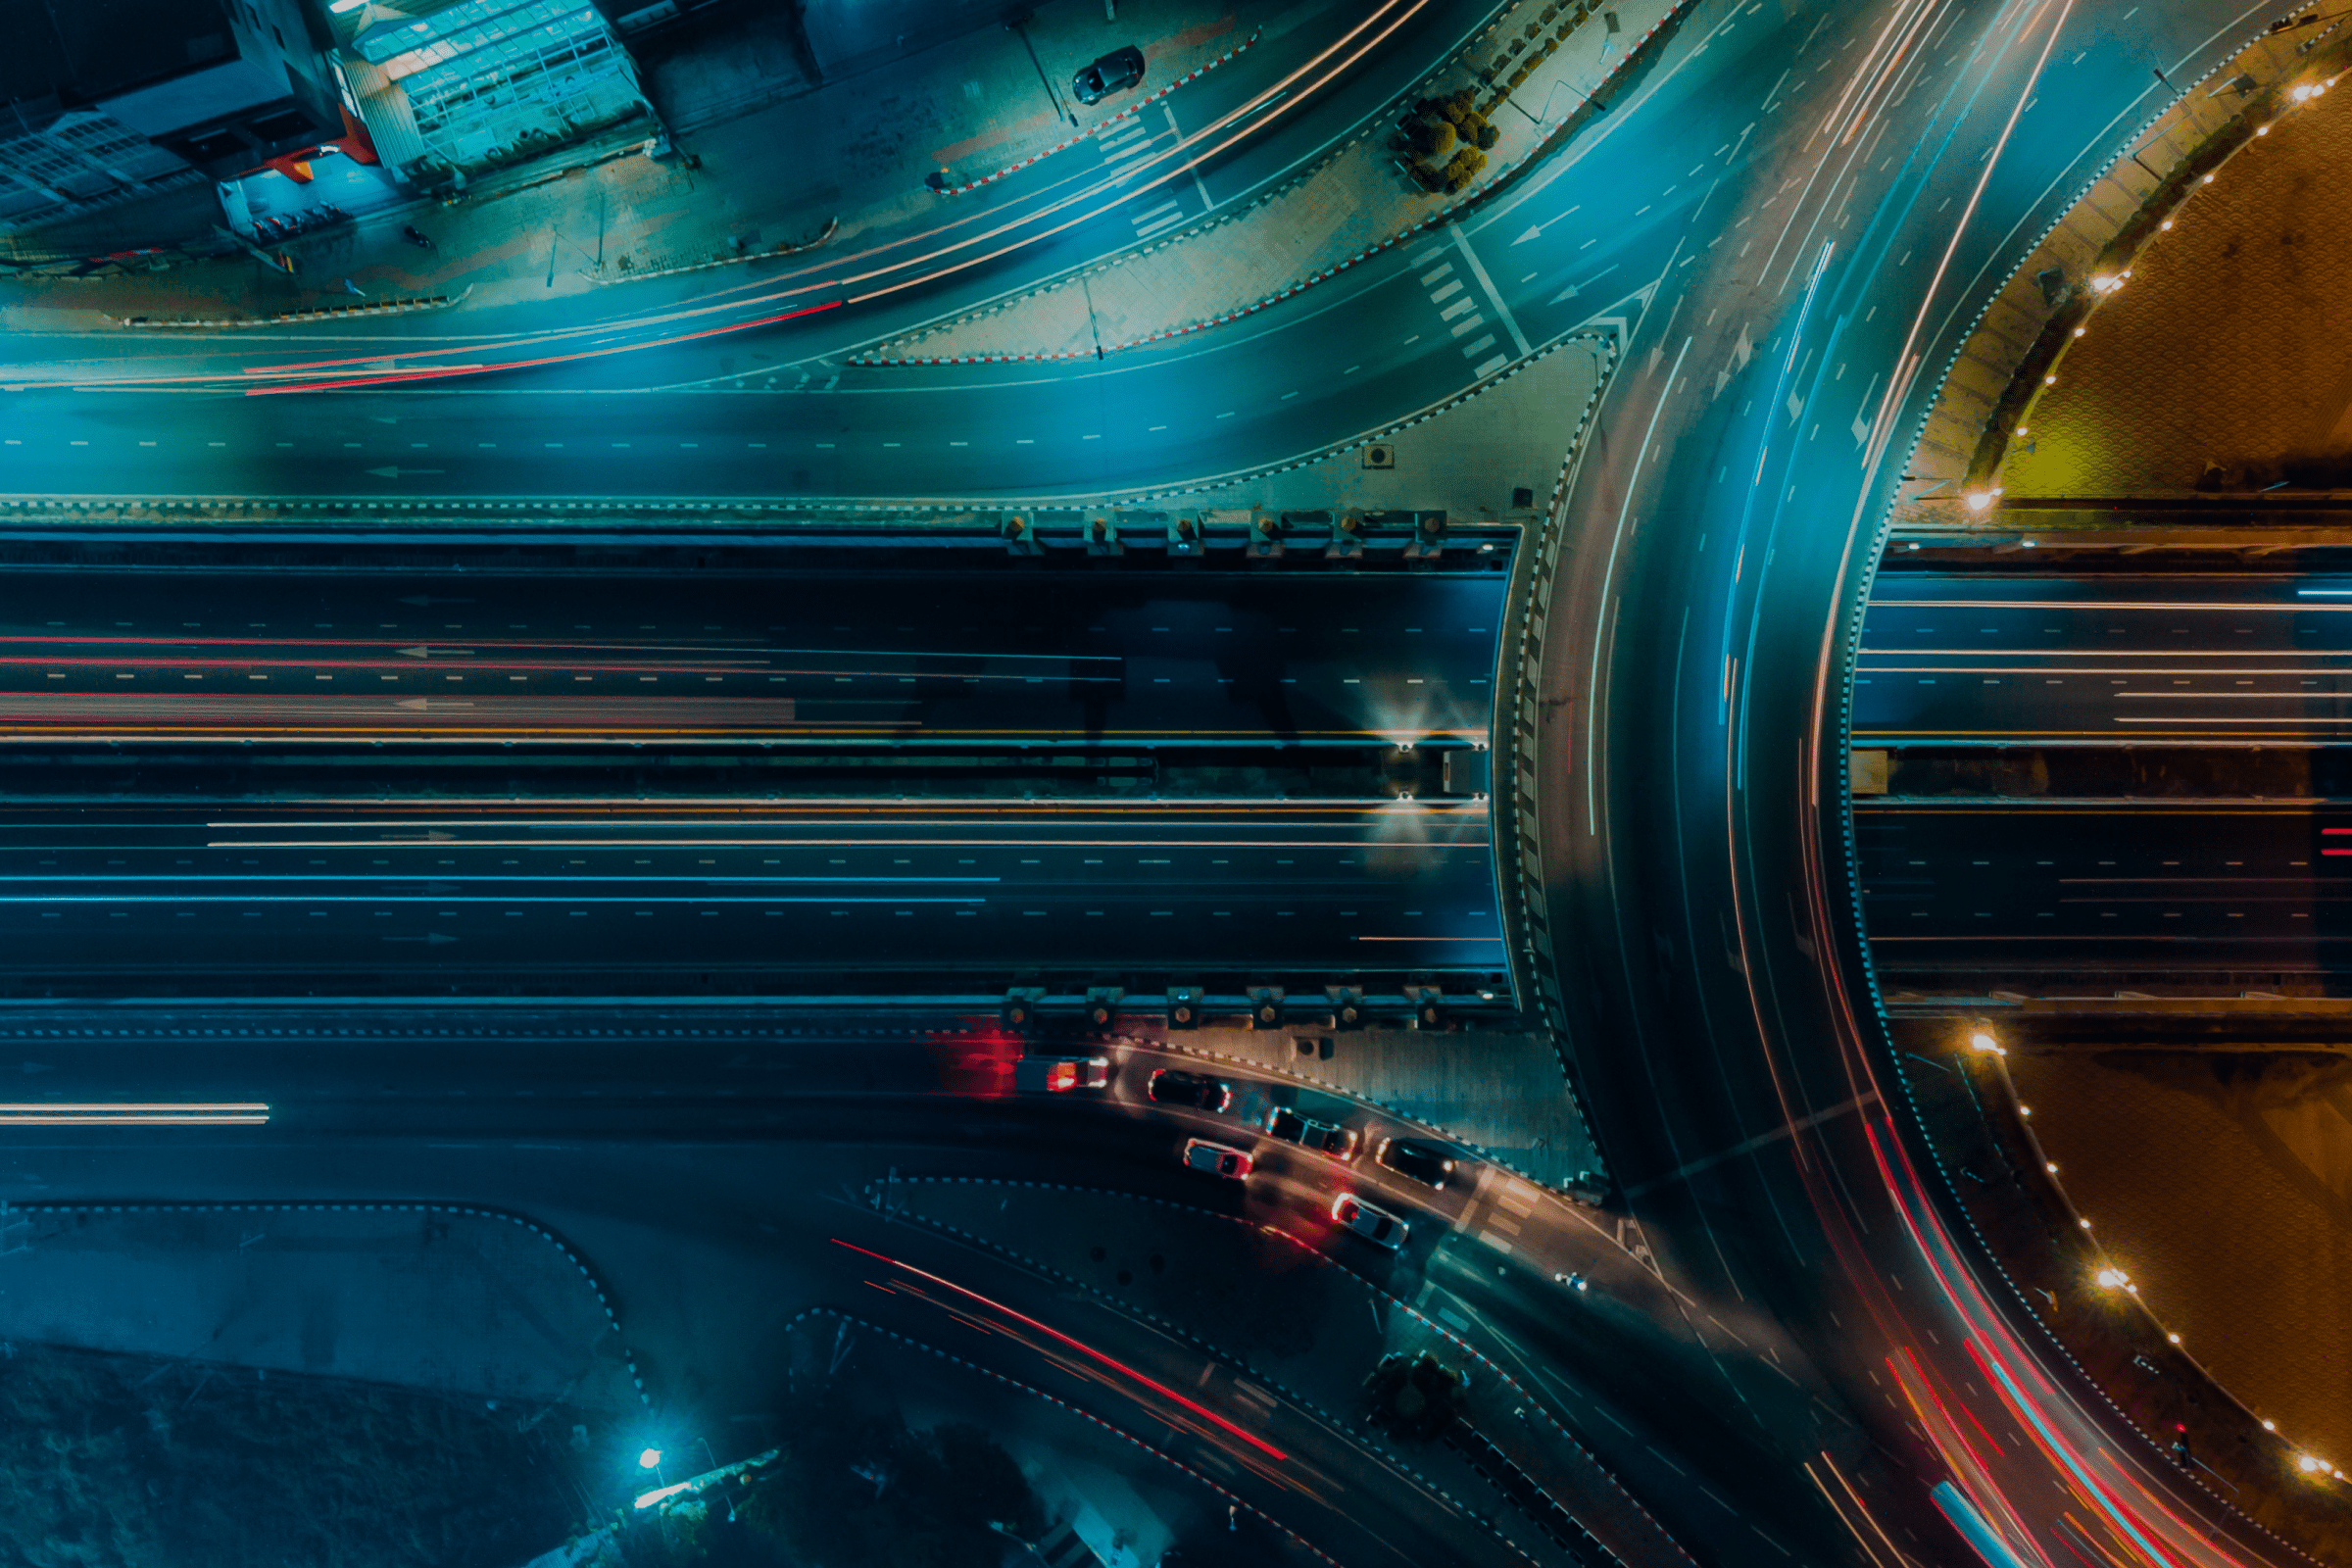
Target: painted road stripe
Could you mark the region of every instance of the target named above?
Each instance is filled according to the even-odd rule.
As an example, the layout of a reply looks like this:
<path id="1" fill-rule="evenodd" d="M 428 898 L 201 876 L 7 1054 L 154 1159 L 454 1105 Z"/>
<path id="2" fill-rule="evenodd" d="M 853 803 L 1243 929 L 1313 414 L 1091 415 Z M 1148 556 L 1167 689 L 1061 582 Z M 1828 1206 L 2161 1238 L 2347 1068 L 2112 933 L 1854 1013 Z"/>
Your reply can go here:
<path id="1" fill-rule="evenodd" d="M 1456 247 L 1510 335 L 1519 355 L 1525 356 L 1531 352 L 1531 345 L 1471 247 L 1466 234 L 1456 221 L 1447 224 Z"/>

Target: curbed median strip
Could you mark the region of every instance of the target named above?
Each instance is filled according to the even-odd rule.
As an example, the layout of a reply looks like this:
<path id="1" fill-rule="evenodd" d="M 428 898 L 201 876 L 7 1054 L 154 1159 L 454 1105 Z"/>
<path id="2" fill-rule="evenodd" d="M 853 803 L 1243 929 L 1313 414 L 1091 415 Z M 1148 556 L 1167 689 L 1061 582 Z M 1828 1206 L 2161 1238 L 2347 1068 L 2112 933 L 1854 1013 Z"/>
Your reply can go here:
<path id="1" fill-rule="evenodd" d="M 318 307 L 255 318 L 190 318 L 160 319 L 143 317 L 115 318 L 121 327 L 136 330 L 202 329 L 227 329 L 303 323 L 316 321 L 412 314 L 452 308 L 462 304 L 472 293 L 472 284 L 456 295 L 434 295 L 400 298 L 359 305 Z"/>

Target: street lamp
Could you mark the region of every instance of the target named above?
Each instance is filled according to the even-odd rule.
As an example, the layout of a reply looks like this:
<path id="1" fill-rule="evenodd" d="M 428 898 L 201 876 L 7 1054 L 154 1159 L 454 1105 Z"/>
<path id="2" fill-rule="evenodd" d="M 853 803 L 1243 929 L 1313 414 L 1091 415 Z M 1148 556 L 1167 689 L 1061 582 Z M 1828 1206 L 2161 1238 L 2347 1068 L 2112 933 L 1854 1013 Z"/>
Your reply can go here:
<path id="1" fill-rule="evenodd" d="M 660 1448 L 648 1446 L 638 1456 L 638 1463 L 641 1469 L 652 1471 L 657 1470 L 662 1461 L 663 1455 Z"/>

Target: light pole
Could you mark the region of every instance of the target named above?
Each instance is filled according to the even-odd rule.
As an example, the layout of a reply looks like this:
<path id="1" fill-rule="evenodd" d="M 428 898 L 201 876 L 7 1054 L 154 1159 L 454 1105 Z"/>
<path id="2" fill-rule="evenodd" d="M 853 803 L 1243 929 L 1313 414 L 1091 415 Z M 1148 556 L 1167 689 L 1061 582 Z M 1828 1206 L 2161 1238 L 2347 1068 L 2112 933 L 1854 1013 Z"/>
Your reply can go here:
<path id="1" fill-rule="evenodd" d="M 1076 115 L 1064 109 L 1051 79 L 1044 71 L 1033 44 L 1026 31 L 1026 24 L 1034 13 L 1024 13 L 1005 22 L 1005 27 L 1016 32 L 1021 39 L 1050 100 L 1057 120 L 1066 118 L 1073 125 L 1078 123 Z"/>

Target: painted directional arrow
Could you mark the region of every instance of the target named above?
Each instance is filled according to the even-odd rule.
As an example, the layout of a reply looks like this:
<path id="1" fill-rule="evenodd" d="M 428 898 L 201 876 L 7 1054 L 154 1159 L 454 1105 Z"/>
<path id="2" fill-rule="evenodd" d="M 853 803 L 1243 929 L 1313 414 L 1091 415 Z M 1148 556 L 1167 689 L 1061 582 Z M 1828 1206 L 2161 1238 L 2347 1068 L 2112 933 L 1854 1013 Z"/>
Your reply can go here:
<path id="1" fill-rule="evenodd" d="M 1544 229 L 1581 210 L 1581 204 L 1571 206 L 1564 211 L 1539 223 L 1534 224 L 1521 233 L 1512 241 L 1513 245 L 1523 244 L 1540 237 Z"/>
<path id="2" fill-rule="evenodd" d="M 364 470 L 370 475 L 387 478 L 396 478 L 408 475 L 436 474 L 446 472 L 442 469 L 432 468 L 404 468 L 390 466 Z"/>
<path id="3" fill-rule="evenodd" d="M 421 660 L 436 657 L 446 658 L 461 657 L 473 657 L 472 650 L 445 649 L 435 650 L 426 645 L 419 645 L 416 647 L 396 650 L 401 656 Z"/>
<path id="4" fill-rule="evenodd" d="M 395 707 L 416 711 L 445 710 L 455 709 L 468 709 L 474 706 L 471 702 L 445 700 L 433 701 L 420 698 L 395 701 Z"/>
<path id="5" fill-rule="evenodd" d="M 396 603 L 422 608 L 438 604 L 471 604 L 473 600 L 463 598 L 442 598 L 421 594 L 400 598 Z"/>
<path id="6" fill-rule="evenodd" d="M 431 945 L 443 945 L 456 942 L 461 939 L 438 933 L 430 933 L 424 936 L 387 936 L 382 939 L 388 942 L 420 943 Z"/>

